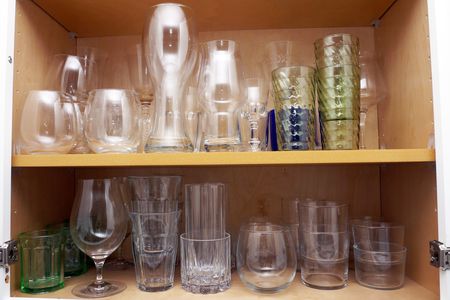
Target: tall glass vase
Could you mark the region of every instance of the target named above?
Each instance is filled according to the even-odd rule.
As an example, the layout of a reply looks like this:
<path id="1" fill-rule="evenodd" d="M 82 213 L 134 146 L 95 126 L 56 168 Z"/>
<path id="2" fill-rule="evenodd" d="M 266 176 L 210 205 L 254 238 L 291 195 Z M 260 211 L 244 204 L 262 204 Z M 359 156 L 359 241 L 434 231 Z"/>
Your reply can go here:
<path id="1" fill-rule="evenodd" d="M 167 3 L 153 6 L 150 12 L 144 29 L 143 40 L 146 59 L 154 89 L 155 100 L 155 112 L 153 120 L 151 133 L 145 148 L 145 152 L 167 152 L 192 151 L 193 147 L 183 125 L 183 96 L 184 84 L 192 73 L 196 61 L 197 51 L 196 33 L 194 27 L 191 9 L 181 4 Z"/>

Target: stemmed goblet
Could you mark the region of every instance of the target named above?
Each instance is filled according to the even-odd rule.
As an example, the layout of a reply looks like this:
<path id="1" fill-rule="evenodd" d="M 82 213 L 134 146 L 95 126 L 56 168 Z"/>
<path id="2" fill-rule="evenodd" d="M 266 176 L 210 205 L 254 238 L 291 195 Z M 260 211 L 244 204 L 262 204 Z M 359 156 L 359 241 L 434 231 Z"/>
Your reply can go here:
<path id="1" fill-rule="evenodd" d="M 127 231 L 128 219 L 126 210 L 122 200 L 120 188 L 120 184 L 117 179 L 86 179 L 79 181 L 74 204 L 72 208 L 70 223 L 70 229 L 73 240 L 77 247 L 93 259 L 97 270 L 96 279 L 90 283 L 83 283 L 75 286 L 72 292 L 74 295 L 85 298 L 97 298 L 109 296 L 116 294 L 122 291 L 126 288 L 126 284 L 115 281 L 103 281 L 102 268 L 107 257 L 118 248 L 124 239 Z"/>

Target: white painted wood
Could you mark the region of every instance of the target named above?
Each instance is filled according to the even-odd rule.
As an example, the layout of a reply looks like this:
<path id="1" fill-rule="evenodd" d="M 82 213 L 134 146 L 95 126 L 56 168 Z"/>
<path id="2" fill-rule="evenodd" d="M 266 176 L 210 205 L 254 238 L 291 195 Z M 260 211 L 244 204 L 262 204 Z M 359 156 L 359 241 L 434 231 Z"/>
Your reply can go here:
<path id="1" fill-rule="evenodd" d="M 429 18 L 433 85 L 433 93 L 435 132 L 437 190 L 438 203 L 437 204 L 438 212 L 438 220 L 439 240 L 450 246 L 450 1 L 446 0 L 428 0 Z M 440 296 L 442 300 L 450 299 L 450 271 L 440 271 Z"/>
<path id="2" fill-rule="evenodd" d="M 0 243 L 10 239 L 10 229 L 11 207 L 10 194 L 11 196 L 11 164 L 12 118 L 13 74 L 14 42 L 15 14 L 15 0 L 4 0 L 0 2 L 0 105 Z M 0 268 L 0 299 L 8 299 L 10 296 L 10 289 L 9 284 L 5 282 L 5 268 Z"/>

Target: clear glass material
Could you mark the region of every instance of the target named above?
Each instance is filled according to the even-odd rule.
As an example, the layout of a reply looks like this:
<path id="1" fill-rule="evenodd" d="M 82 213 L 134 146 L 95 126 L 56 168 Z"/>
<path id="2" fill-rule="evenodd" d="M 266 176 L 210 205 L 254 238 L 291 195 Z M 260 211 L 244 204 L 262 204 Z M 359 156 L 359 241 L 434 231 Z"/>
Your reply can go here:
<path id="1" fill-rule="evenodd" d="M 300 248 L 300 225 L 299 220 L 300 216 L 299 209 L 300 199 L 296 198 L 294 199 L 282 199 L 281 206 L 281 219 L 284 225 L 291 231 L 292 239 L 293 239 L 297 255 L 297 270 L 300 271 L 300 263 L 301 259 Z"/>
<path id="2" fill-rule="evenodd" d="M 376 251 L 382 251 L 381 245 L 385 245 L 393 244 L 404 245 L 404 235 L 405 229 L 403 225 L 393 223 L 376 221 L 366 220 L 354 220 L 352 226 L 353 240 L 354 244 L 359 246 L 363 249 L 368 250 L 375 250 L 371 248 L 376 248 Z"/>
<path id="3" fill-rule="evenodd" d="M 74 105 L 77 118 L 77 143 L 70 153 L 90 153 L 84 134 L 84 123 L 85 125 L 84 113 L 87 102 L 88 95 L 88 91 L 97 85 L 98 68 L 96 62 L 85 56 L 79 56 L 63 54 L 59 54 L 54 56 L 51 62 L 47 73 L 46 82 L 47 88 L 53 90 L 59 90 L 64 95 L 70 98 Z"/>
<path id="4" fill-rule="evenodd" d="M 182 176 L 132 176 L 128 178 L 128 182 L 132 201 L 173 201 L 178 202 L 181 198 L 181 184 Z"/>
<path id="5" fill-rule="evenodd" d="M 35 294 L 53 291 L 64 287 L 64 261 L 63 263 L 64 241 L 62 231 L 50 229 L 48 230 L 41 230 L 23 233 L 19 234 L 19 250 L 20 272 L 20 290 L 25 293 L 31 293 Z"/>
<path id="6" fill-rule="evenodd" d="M 267 151 L 268 149 L 269 136 L 268 131 L 269 119 L 267 111 L 264 115 L 259 117 L 257 121 L 258 126 L 257 127 L 257 132 L 252 132 L 249 120 L 246 116 L 245 118 L 241 110 L 239 121 L 239 126 L 241 141 L 241 146 L 240 151 L 248 151 L 252 152 L 250 141 L 251 137 L 256 135 L 260 142 L 259 147 L 259 151 Z"/>
<path id="7" fill-rule="evenodd" d="M 144 27 L 143 42 L 147 63 L 154 89 L 155 97 L 155 112 L 153 120 L 152 129 L 145 151 L 152 152 L 192 151 L 193 147 L 185 131 L 183 124 L 183 109 L 182 105 L 184 85 L 193 71 L 198 53 L 195 27 L 191 9 L 183 5 L 172 3 L 164 3 L 152 7 Z"/>
<path id="8" fill-rule="evenodd" d="M 316 66 L 317 66 L 318 97 L 322 142 L 323 149 L 331 150 L 340 149 L 359 149 L 359 143 L 360 99 L 360 85 L 361 71 L 359 63 L 359 39 L 349 34 L 333 34 L 318 40 L 314 43 L 315 49 Z"/>
<path id="9" fill-rule="evenodd" d="M 285 40 L 275 41 L 270 42 L 265 46 L 264 51 L 264 64 L 266 68 L 266 74 L 270 74 L 274 70 L 278 68 L 283 67 L 296 66 L 304 64 L 302 57 L 301 48 L 301 43 L 297 41 Z"/>
<path id="10" fill-rule="evenodd" d="M 70 227 L 69 222 L 65 222 L 59 224 L 48 226 L 49 230 L 58 230 L 62 231 L 63 238 L 64 244 L 64 277 L 68 278 L 71 277 L 81 275 L 87 271 L 87 258 L 86 254 L 79 250 L 79 249 L 74 243 L 71 236 L 70 231 Z"/>
<path id="11" fill-rule="evenodd" d="M 182 288 L 192 293 L 209 294 L 222 292 L 230 288 L 231 284 L 231 270 L 230 251 L 231 243 L 230 236 L 227 232 L 222 238 L 212 239 L 192 239 L 187 237 L 187 233 L 180 236 L 181 275 Z M 197 234 L 193 234 L 195 237 Z"/>
<path id="12" fill-rule="evenodd" d="M 153 90 L 149 69 L 147 65 L 142 44 L 136 44 L 128 49 L 127 54 L 128 69 L 130 73 L 131 84 L 134 90 L 137 94 L 140 101 L 141 110 L 140 121 L 142 137 L 139 152 L 143 152 L 144 150 L 151 132 L 152 105 L 151 105 L 154 99 Z"/>
<path id="13" fill-rule="evenodd" d="M 288 287 L 294 279 L 297 266 L 297 260 L 295 248 L 290 229 L 282 226 L 268 223 L 250 223 L 241 227 L 237 245 L 237 268 L 241 281 L 249 288 L 257 292 L 268 293 L 278 292 Z"/>
<path id="14" fill-rule="evenodd" d="M 86 110 L 86 124 L 85 133 L 90 148 L 96 153 L 129 153 L 136 152 L 140 141 L 139 118 L 139 103 L 135 93 L 131 90 L 113 89 L 98 89 L 90 92 L 89 103 Z"/>
<path id="15" fill-rule="evenodd" d="M 221 238 L 225 237 L 226 229 L 227 190 L 225 184 L 221 183 L 205 183 L 201 184 L 185 184 L 185 227 L 186 237 L 191 239 L 206 240 Z"/>
<path id="16" fill-rule="evenodd" d="M 250 139 L 248 142 L 250 151 L 254 152 L 261 151 L 261 141 L 259 137 L 259 120 L 267 116 L 267 112 L 266 108 L 268 100 L 268 86 L 261 70 L 260 77 L 247 77 L 244 82 L 245 90 L 245 100 L 243 105 L 241 108 L 241 114 L 248 120 L 250 129 Z"/>
<path id="17" fill-rule="evenodd" d="M 330 201 L 309 201 L 303 201 L 299 204 L 300 208 L 301 236 L 301 282 L 307 286 L 319 289 L 337 289 L 345 287 L 348 283 L 348 266 L 349 244 L 348 219 L 348 205 L 344 204 L 340 204 Z"/>
<path id="18" fill-rule="evenodd" d="M 20 122 L 20 149 L 23 154 L 63 154 L 67 153 L 76 145 L 78 132 L 77 129 L 77 118 L 75 109 L 71 99 L 62 95 L 59 91 L 41 90 L 34 90 L 29 92 L 25 101 L 22 111 Z"/>
<path id="19" fill-rule="evenodd" d="M 295 66 L 293 67 L 282 67 L 277 69 L 272 72 L 272 83 L 275 103 L 278 148 L 282 150 L 313 150 L 315 146 L 315 68 L 304 66 Z"/>
<path id="20" fill-rule="evenodd" d="M 359 149 L 366 149 L 365 140 L 365 127 L 367 115 L 370 108 L 376 105 L 387 97 L 387 87 L 380 68 L 374 53 L 368 52 L 362 52 L 360 56 L 360 67 L 361 71 L 360 84 L 361 89 L 360 98 L 361 103 L 360 108 L 360 126 Z"/>
<path id="21" fill-rule="evenodd" d="M 134 259 L 137 285 L 140 290 L 151 292 L 163 291 L 172 287 L 174 282 L 174 274 L 178 242 L 177 228 L 180 211 L 165 213 L 141 213 L 131 212 L 130 215 L 133 225 L 133 255 Z"/>
<path id="22" fill-rule="evenodd" d="M 205 151 L 211 152 L 218 151 L 234 151 L 241 145 L 238 126 L 238 110 L 242 103 L 244 96 L 242 82 L 243 74 L 241 68 L 239 45 L 234 41 L 230 40 L 215 40 L 202 44 L 201 50 L 201 63 L 200 78 L 198 82 L 199 94 L 204 113 L 205 122 L 204 127 L 203 146 Z"/>
<path id="23" fill-rule="evenodd" d="M 403 286 L 405 274 L 406 248 L 399 244 L 391 243 L 372 243 L 370 249 L 356 245 L 354 245 L 355 265 L 355 276 L 358 283 L 369 288 L 382 289 L 397 289 Z"/>
<path id="24" fill-rule="evenodd" d="M 120 187 L 120 182 L 116 179 L 86 179 L 78 182 L 76 195 L 71 214 L 70 223 L 70 229 L 73 241 L 81 250 L 93 259 L 97 270 L 96 279 L 94 282 L 84 283 L 78 285 L 73 288 L 72 293 L 76 296 L 86 298 L 99 298 L 113 295 L 122 291 L 127 287 L 124 283 L 113 281 L 103 281 L 102 270 L 106 258 L 118 248 L 124 239 L 127 231 L 128 221 L 127 213 L 122 198 Z"/>

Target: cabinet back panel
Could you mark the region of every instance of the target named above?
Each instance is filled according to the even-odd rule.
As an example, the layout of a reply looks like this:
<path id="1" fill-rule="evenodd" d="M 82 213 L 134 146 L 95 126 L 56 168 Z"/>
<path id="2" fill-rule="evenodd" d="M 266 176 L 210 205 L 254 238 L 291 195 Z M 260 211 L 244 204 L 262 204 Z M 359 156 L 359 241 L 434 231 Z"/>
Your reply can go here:
<path id="1" fill-rule="evenodd" d="M 14 79 L 13 132 L 13 141 L 16 146 L 18 141 L 21 109 L 29 91 L 35 89 L 42 89 L 45 79 L 49 64 L 54 54 L 67 53 L 76 53 L 76 40 L 69 38 L 68 32 L 30 0 L 17 0 L 16 5 L 16 22 L 15 45 Z"/>
<path id="2" fill-rule="evenodd" d="M 407 257 L 406 270 L 407 276 L 433 292 L 439 295 L 439 270 L 429 265 L 429 252 L 428 241 L 438 238 L 437 219 L 436 184 L 435 163 L 424 163 L 422 164 L 395 164 L 383 166 L 380 171 L 381 179 L 381 201 L 382 215 L 386 220 L 396 222 L 405 225 L 405 242 L 407 249 Z"/>
<path id="3" fill-rule="evenodd" d="M 384 78 L 387 84 L 388 98 L 379 104 L 379 125 L 380 147 L 387 148 L 426 148 L 430 137 L 433 133 L 433 112 L 430 55 L 428 32 L 427 1 L 421 0 L 398 0 L 382 19 L 379 28 L 375 29 L 375 45 Z"/>

